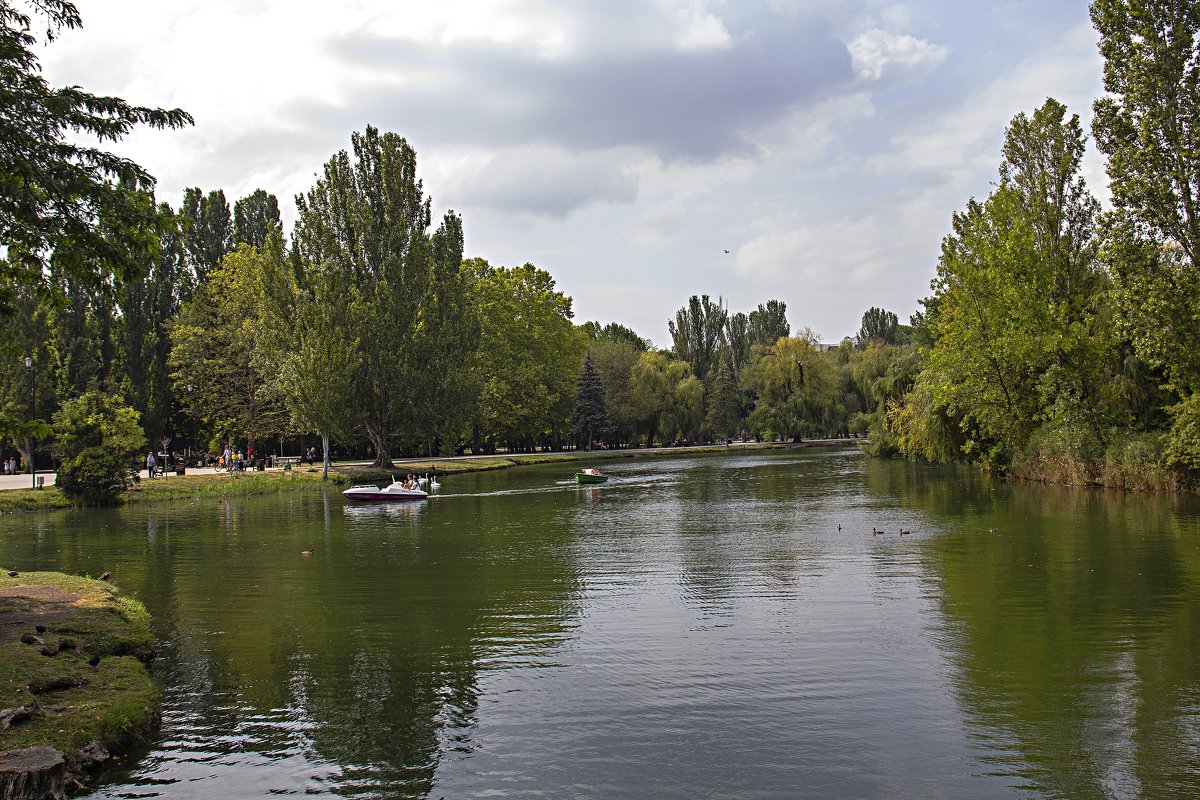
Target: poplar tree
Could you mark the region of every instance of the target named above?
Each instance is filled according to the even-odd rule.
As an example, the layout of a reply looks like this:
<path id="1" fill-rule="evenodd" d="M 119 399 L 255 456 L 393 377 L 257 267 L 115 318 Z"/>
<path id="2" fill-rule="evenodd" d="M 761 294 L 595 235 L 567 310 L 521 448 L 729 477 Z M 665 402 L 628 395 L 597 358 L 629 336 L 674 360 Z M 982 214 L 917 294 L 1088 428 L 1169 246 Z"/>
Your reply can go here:
<path id="1" fill-rule="evenodd" d="M 343 149 L 328 162 L 313 188 L 296 199 L 299 214 L 292 241 L 295 264 L 317 264 L 334 271 L 344 289 L 341 299 L 361 357 L 350 413 L 360 418 L 375 451 L 375 466 L 390 468 L 392 439 L 405 425 L 416 426 L 410 415 L 417 385 L 434 379 L 409 352 L 419 332 L 421 310 L 429 295 L 437 260 L 461 261 L 461 249 L 439 245 L 440 238 L 453 236 L 462 224 L 453 212 L 447 214 L 437 232 L 431 234 L 432 212 L 417 173 L 416 151 L 400 136 L 368 126 L 364 132 L 352 134 L 352 155 Z"/>
<path id="2" fill-rule="evenodd" d="M 206 196 L 199 187 L 186 188 L 179 215 L 186 219 L 184 244 L 195 287 L 206 281 L 208 274 L 219 267 L 224 257 L 233 251 L 235 245 L 231 212 L 223 190 L 212 190 Z"/>
<path id="3" fill-rule="evenodd" d="M 257 248 L 264 246 L 272 232 L 282 232 L 282 224 L 277 198 L 263 189 L 257 189 L 249 195 L 240 199 L 234 204 L 233 216 L 232 240 L 235 245 L 244 243 Z"/>
<path id="4" fill-rule="evenodd" d="M 1161 371 L 1166 385 L 1181 401 L 1170 408 L 1173 423 L 1167 450 L 1168 460 L 1200 470 L 1200 45 L 1200 6 L 1192 0 L 1096 0 L 1090 6 L 1092 22 L 1099 33 L 1106 95 L 1094 103 L 1093 131 L 1100 151 L 1105 154 L 1114 209 L 1104 258 L 1116 279 L 1119 320 L 1142 360 Z"/>

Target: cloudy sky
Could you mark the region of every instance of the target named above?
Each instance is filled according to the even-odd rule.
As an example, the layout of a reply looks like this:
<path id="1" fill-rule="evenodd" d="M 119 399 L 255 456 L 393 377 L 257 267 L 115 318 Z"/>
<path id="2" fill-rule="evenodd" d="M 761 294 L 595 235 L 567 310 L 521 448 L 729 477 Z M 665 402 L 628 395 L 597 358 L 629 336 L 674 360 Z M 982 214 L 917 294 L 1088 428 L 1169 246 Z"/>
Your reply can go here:
<path id="1" fill-rule="evenodd" d="M 786 301 L 793 329 L 810 327 L 829 342 L 855 332 L 864 309 L 881 305 L 907 318 L 926 294 L 950 215 L 995 181 L 1003 129 L 1013 116 L 1055 96 L 1090 124 L 1090 103 L 1101 89 L 1100 62 L 1085 0 L 737 0 L 424 0 L 345 0 L 336 4 L 291 0 L 76 0 L 85 24 L 43 50 L 46 78 L 142 104 L 186 108 L 196 126 L 183 132 L 138 132 L 119 146 L 159 178 L 159 198 L 177 204 L 184 187 L 223 188 L 231 201 L 260 187 L 277 194 L 290 231 L 296 194 L 308 190 L 323 163 L 368 123 L 401 134 L 416 148 L 425 187 L 438 212 L 453 208 L 464 216 L 467 254 L 504 266 L 530 261 L 550 272 L 575 302 L 576 320 L 618 321 L 667 346 L 667 319 L 693 294 L 722 295 L 735 312 L 776 297 Z M 1103 164 L 1093 151 L 1085 167 L 1091 187 L 1104 197 Z"/>

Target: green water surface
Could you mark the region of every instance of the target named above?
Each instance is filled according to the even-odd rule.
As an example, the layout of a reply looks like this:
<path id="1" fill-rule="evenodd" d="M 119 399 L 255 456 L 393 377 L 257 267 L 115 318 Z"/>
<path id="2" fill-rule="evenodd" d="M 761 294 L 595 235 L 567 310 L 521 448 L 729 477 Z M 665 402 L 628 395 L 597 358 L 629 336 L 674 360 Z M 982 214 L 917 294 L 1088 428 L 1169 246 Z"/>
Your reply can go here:
<path id="1" fill-rule="evenodd" d="M 154 615 L 166 704 L 161 739 L 143 758 L 112 773 L 98 797 L 261 798 L 278 794 L 388 798 L 1200 798 L 1200 509 L 1195 500 L 1003 484 L 970 472 L 867 459 L 853 450 L 665 457 L 609 462 L 610 483 L 581 489 L 570 480 L 575 467 L 543 466 L 448 478 L 434 500 L 396 507 L 355 506 L 335 493 L 185 502 L 113 510 L 0 517 L 0 564 L 10 568 L 113 573 Z"/>

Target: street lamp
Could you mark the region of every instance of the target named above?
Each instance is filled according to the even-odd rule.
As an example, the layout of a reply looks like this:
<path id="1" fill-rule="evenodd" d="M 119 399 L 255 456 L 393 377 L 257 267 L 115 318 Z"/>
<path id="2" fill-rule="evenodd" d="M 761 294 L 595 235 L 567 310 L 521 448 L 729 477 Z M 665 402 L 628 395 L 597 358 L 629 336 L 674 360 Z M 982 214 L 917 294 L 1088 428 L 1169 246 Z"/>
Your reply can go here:
<path id="1" fill-rule="evenodd" d="M 36 414 L 36 382 L 33 370 L 33 360 L 31 356 L 25 356 L 24 360 L 24 364 L 30 375 L 31 396 L 30 417 L 32 421 Z M 36 465 L 34 446 L 35 439 L 31 432 L 29 438 L 30 446 L 31 478 L 33 490 L 37 488 Z"/>
<path id="2" fill-rule="evenodd" d="M 198 449 L 196 440 L 198 435 L 196 429 L 197 425 L 193 424 L 193 429 L 191 433 L 190 449 L 189 456 L 193 457 L 197 454 L 194 452 Z M 193 417 L 194 407 L 192 397 L 194 387 L 192 383 L 188 383 L 186 387 L 189 395 L 188 402 L 188 414 L 189 418 Z M 194 421 L 194 419 L 188 421 Z"/>

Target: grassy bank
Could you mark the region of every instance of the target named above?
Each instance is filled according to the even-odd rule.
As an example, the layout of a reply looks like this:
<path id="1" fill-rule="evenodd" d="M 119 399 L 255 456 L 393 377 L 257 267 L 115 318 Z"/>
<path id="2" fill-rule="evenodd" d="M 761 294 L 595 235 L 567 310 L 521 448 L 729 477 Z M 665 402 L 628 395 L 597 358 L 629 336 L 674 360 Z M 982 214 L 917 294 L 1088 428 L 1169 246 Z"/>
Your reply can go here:
<path id="1" fill-rule="evenodd" d="M 32 716 L 0 732 L 0 751 L 44 744 L 70 754 L 96 740 L 114 753 L 122 753 L 148 740 L 158 725 L 161 695 L 151 680 L 143 661 L 153 654 L 148 614 L 142 604 L 119 594 L 110 583 L 52 572 L 28 572 L 12 577 L 0 570 L 0 710 L 34 706 Z M 26 644 L 20 637 L 27 634 L 41 640 Z M 98 653 L 100 661 L 92 667 L 88 660 Z M 48 689 L 57 683 L 65 688 Z"/>

